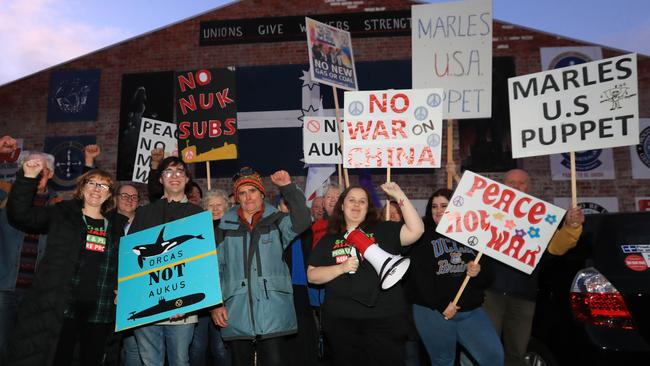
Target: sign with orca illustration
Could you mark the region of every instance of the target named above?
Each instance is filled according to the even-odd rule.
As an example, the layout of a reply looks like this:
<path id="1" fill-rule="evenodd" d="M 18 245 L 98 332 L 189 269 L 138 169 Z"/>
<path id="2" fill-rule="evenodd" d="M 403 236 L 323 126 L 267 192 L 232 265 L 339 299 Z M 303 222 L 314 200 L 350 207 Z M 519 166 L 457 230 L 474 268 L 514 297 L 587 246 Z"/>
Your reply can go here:
<path id="1" fill-rule="evenodd" d="M 125 236 L 119 241 L 118 294 L 115 331 L 119 331 L 166 319 L 179 314 L 184 314 L 221 303 L 222 299 L 211 213 L 207 211 Z"/>

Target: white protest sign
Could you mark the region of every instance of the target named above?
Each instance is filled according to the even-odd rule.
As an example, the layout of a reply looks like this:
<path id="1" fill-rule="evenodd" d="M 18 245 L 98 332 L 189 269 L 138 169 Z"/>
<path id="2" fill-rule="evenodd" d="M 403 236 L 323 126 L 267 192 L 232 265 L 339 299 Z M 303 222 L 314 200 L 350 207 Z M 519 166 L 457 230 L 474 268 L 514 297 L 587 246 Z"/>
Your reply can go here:
<path id="1" fill-rule="evenodd" d="M 508 79 L 513 159 L 517 158 L 565 152 L 632 145 L 637 144 L 639 140 L 639 120 L 636 53 Z"/>
<path id="2" fill-rule="evenodd" d="M 539 262 L 565 213 L 563 209 L 469 171 L 465 171 L 443 216 L 435 231 L 526 273 L 530 274 Z"/>
<path id="3" fill-rule="evenodd" d="M 412 6 L 412 88 L 443 88 L 445 93 L 439 102 L 443 104 L 443 117 L 449 119 L 490 118 L 491 114 L 492 90 L 492 0 L 475 0 L 419 5 Z"/>
<path id="4" fill-rule="evenodd" d="M 394 90 L 347 92 L 344 96 L 344 142 L 343 163 L 345 168 L 378 168 L 382 167 L 407 168 L 440 168 L 442 125 L 442 109 L 439 101 L 442 95 L 442 89 L 419 89 L 417 90 Z"/>
<path id="5" fill-rule="evenodd" d="M 350 33 L 309 18 L 305 18 L 311 76 L 312 80 L 335 87 L 347 90 L 358 90 L 357 84 L 351 38 Z"/>
<path id="6" fill-rule="evenodd" d="M 335 117 L 311 117 L 305 116 L 303 126 L 303 146 L 304 162 L 308 164 L 341 164 L 341 152 L 337 125 Z"/>
<path id="7" fill-rule="evenodd" d="M 141 126 L 139 134 L 136 156 L 133 172 L 132 181 L 135 182 L 146 183 L 148 179 L 150 169 L 149 167 L 151 150 L 155 148 L 163 149 L 167 153 L 177 154 L 177 141 L 176 134 L 177 128 L 176 124 L 156 120 L 147 118 L 142 118 Z"/>

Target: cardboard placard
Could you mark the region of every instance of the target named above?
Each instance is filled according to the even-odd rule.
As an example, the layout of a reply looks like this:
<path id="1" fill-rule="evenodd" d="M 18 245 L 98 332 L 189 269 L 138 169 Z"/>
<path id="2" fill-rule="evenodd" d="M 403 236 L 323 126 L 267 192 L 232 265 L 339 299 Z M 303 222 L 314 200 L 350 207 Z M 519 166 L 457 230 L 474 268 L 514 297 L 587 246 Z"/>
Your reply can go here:
<path id="1" fill-rule="evenodd" d="M 412 5 L 412 88 L 441 88 L 445 91 L 441 102 L 443 106 L 443 118 L 448 119 L 488 118 L 492 116 L 492 0 L 478 0 L 420 5 Z"/>
<path id="2" fill-rule="evenodd" d="M 172 155 L 177 155 L 177 139 L 176 134 L 177 128 L 176 124 L 165 122 L 143 117 L 141 121 L 136 154 L 134 165 L 132 180 L 134 182 L 147 183 L 150 170 L 151 150 L 155 148 L 159 148 Z"/>
<path id="3" fill-rule="evenodd" d="M 177 73 L 175 81 L 176 89 L 176 120 L 178 128 L 178 146 L 181 152 L 180 157 L 187 163 L 193 163 L 207 161 L 237 159 L 237 108 L 235 68 L 228 68 L 195 70 Z"/>
<path id="4" fill-rule="evenodd" d="M 632 145 L 638 144 L 639 136 L 639 118 L 636 55 L 635 53 L 508 79 L 512 138 L 513 158 Z"/>
<path id="5" fill-rule="evenodd" d="M 307 43 L 309 55 L 311 78 L 317 82 L 346 90 L 358 90 L 352 47 L 351 37 L 349 32 L 325 24 L 306 17 L 305 19 L 306 25 Z"/>
<path id="6" fill-rule="evenodd" d="M 533 271 L 539 262 L 566 211 L 556 206 L 469 171 L 465 171 L 440 222 L 437 226 L 437 232 L 472 248 L 510 266 L 529 274 Z"/>
<path id="7" fill-rule="evenodd" d="M 303 146 L 304 162 L 308 164 L 341 164 L 341 151 L 338 132 L 338 124 L 335 117 L 308 117 L 304 117 L 303 132 Z"/>
<path id="8" fill-rule="evenodd" d="M 440 103 L 442 96 L 442 89 L 414 89 L 412 90 L 390 90 L 346 92 L 344 102 L 344 140 L 343 163 L 346 168 L 381 168 L 385 167 L 402 168 L 440 168 L 442 131 L 442 107 Z"/>
<path id="9" fill-rule="evenodd" d="M 178 314 L 184 314 L 221 303 L 222 299 L 214 233 L 211 213 L 207 211 L 122 237 L 119 244 L 118 295 L 116 318 L 116 331 L 122 330 L 167 319 Z"/>

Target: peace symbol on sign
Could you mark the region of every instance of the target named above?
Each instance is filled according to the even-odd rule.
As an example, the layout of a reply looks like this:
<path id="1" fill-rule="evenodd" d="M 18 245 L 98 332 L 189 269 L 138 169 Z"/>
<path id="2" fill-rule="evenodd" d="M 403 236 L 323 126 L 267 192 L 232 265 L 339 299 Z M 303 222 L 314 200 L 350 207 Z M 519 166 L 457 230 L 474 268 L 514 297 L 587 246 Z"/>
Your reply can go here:
<path id="1" fill-rule="evenodd" d="M 419 121 L 425 120 L 428 116 L 428 112 L 426 108 L 424 107 L 417 107 L 414 111 L 414 117 Z"/>
<path id="2" fill-rule="evenodd" d="M 364 112 L 362 111 L 364 110 L 363 103 L 362 103 L 358 101 L 354 101 L 353 103 L 352 101 L 348 107 L 348 112 L 353 115 L 356 116 L 357 116 Z"/>

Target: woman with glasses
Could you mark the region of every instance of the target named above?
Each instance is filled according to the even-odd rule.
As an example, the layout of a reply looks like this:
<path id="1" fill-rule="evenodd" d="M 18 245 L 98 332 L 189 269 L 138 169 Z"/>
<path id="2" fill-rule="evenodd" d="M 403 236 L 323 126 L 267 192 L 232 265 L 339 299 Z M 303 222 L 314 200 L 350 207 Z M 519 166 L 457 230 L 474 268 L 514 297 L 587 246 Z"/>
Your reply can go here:
<path id="1" fill-rule="evenodd" d="M 17 324 L 9 345 L 8 358 L 4 364 L 13 365 L 71 365 L 76 343 L 80 343 L 79 351 L 80 365 L 101 365 L 107 338 L 112 332 L 112 323 L 114 319 L 113 291 L 116 287 L 117 257 L 118 238 L 123 235 L 126 218 L 119 214 L 105 215 L 112 204 L 113 179 L 105 172 L 100 170 L 92 170 L 79 177 L 74 192 L 74 198 L 49 207 L 34 207 L 32 202 L 43 167 L 42 160 L 26 160 L 12 188 L 7 209 L 12 225 L 26 231 L 47 234 L 47 247 L 31 288 L 24 298 L 19 308 Z"/>

